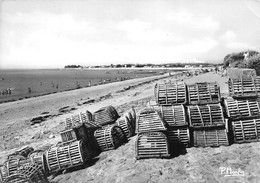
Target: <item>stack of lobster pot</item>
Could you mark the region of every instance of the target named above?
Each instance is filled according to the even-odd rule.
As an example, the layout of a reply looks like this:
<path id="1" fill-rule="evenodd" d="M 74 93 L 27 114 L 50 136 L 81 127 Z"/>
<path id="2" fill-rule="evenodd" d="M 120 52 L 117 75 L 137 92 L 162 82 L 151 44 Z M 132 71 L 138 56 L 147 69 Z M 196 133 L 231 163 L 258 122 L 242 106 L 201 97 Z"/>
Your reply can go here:
<path id="1" fill-rule="evenodd" d="M 221 105 L 220 89 L 219 85 L 215 82 L 205 82 L 203 83 L 196 83 L 188 85 L 187 84 L 189 105 L 187 105 L 187 109 L 189 120 L 190 129 L 192 130 L 193 134 L 193 145 L 197 147 L 211 147 L 225 145 L 229 145 L 228 131 L 226 127 L 226 123 L 225 122 L 223 109 Z"/>
<path id="2" fill-rule="evenodd" d="M 183 82 L 172 82 L 172 81 L 165 83 L 157 83 L 155 86 L 155 102 L 151 101 L 147 105 L 157 110 L 161 114 L 163 119 L 167 125 L 167 131 L 166 133 L 169 140 L 170 145 L 171 149 L 171 153 L 174 152 L 174 148 L 180 145 L 186 147 L 190 147 L 190 135 L 185 106 L 187 102 L 187 93 L 186 84 Z"/>
<path id="3" fill-rule="evenodd" d="M 8 158 L 4 163 L 3 165 L 0 165 L 0 182 L 31 182 L 44 183 L 48 182 L 48 180 L 45 173 L 44 172 L 42 167 L 39 163 L 34 161 L 34 159 L 28 158 L 23 157 L 25 156 L 17 155 L 15 157 L 13 153 L 10 157 L 9 155 Z"/>
<path id="4" fill-rule="evenodd" d="M 137 135 L 135 152 L 136 150 L 136 159 L 147 158 L 163 158 L 170 157 L 168 139 L 164 133 L 167 129 L 163 120 L 160 113 L 152 108 L 143 108 L 137 113 L 136 130 Z"/>
<path id="5" fill-rule="evenodd" d="M 118 113 L 114 107 L 112 106 L 107 106 L 101 108 L 95 112 L 94 113 L 94 119 L 95 123 L 100 125 L 103 127 L 101 128 L 96 130 L 94 133 L 95 138 L 101 151 L 105 151 L 113 149 L 115 149 L 125 143 L 127 139 L 126 135 L 127 133 L 128 137 L 132 136 L 132 130 L 130 122 L 131 119 L 128 117 L 128 113 L 120 117 Z"/>
<path id="6" fill-rule="evenodd" d="M 55 146 L 50 147 L 46 152 L 45 157 L 46 155 L 46 163 L 48 168 L 47 169 L 49 173 L 54 173 L 58 171 L 78 166 L 83 165 L 87 161 L 98 155 L 101 152 L 94 136 L 94 132 L 101 127 L 92 121 L 92 114 L 88 111 L 85 113 L 81 113 L 77 115 L 74 115 L 70 118 L 66 118 L 66 122 L 65 129 L 60 131 L 61 143 L 59 143 Z"/>
<path id="7" fill-rule="evenodd" d="M 224 101 L 227 113 L 227 116 L 232 125 L 233 136 L 234 138 L 234 142 L 239 143 L 256 141 L 260 141 L 260 96 L 259 98 L 260 90 L 260 77 L 256 76 L 243 76 L 243 75 L 237 78 L 229 78 L 228 87 L 229 85 L 229 96 Z"/>

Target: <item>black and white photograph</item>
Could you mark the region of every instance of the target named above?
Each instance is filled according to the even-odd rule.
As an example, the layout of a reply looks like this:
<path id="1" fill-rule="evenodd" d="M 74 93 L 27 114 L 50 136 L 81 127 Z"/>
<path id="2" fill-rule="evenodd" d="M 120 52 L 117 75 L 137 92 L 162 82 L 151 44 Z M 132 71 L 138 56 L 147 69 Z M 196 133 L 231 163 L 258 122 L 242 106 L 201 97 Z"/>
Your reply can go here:
<path id="1" fill-rule="evenodd" d="M 0 183 L 232 183 L 260 183 L 260 0 L 0 0 Z"/>

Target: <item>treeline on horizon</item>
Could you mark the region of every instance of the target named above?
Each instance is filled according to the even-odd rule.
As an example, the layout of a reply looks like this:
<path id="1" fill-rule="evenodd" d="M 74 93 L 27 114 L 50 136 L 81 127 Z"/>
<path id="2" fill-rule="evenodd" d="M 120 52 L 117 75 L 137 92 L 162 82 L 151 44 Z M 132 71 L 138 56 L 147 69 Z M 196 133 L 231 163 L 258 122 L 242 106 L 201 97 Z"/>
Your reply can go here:
<path id="1" fill-rule="evenodd" d="M 188 66 L 197 67 L 201 67 L 199 66 L 206 67 L 211 67 L 221 65 L 223 64 L 217 63 L 219 64 L 209 63 L 175 63 L 157 64 L 153 64 L 147 63 L 149 64 L 114 64 L 106 65 L 90 66 L 92 68 L 130 68 L 134 67 L 136 68 L 153 67 L 162 67 L 166 68 L 179 67 L 184 67 L 188 65 Z M 63 68 L 85 68 L 85 66 L 77 65 L 67 65 Z"/>

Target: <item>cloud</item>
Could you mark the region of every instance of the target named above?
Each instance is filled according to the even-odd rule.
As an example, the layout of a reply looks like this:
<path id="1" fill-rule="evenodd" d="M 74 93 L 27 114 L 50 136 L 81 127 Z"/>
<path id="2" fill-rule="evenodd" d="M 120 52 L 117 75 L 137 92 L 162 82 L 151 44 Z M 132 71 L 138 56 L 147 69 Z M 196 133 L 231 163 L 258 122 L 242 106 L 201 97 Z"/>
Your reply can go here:
<path id="1" fill-rule="evenodd" d="M 245 42 L 238 40 L 238 37 L 233 31 L 229 30 L 225 32 L 223 36 L 222 34 L 221 40 L 223 41 L 226 48 L 234 50 L 251 49 L 257 49 L 256 47 L 249 44 Z"/>
<path id="2" fill-rule="evenodd" d="M 204 17 L 195 16 L 190 12 L 186 11 L 188 10 L 183 10 L 178 12 L 166 14 L 165 19 L 166 20 L 170 22 L 172 24 L 178 24 L 178 25 L 183 27 L 183 29 L 186 29 L 190 31 L 194 31 L 211 32 L 213 33 L 219 30 L 221 25 L 210 16 Z"/>
<path id="3" fill-rule="evenodd" d="M 170 31 L 164 30 L 161 28 L 154 27 L 152 23 L 139 20 L 140 19 L 135 19 L 133 20 L 127 20 L 120 22 L 119 22 L 117 26 L 118 30 L 125 32 L 126 34 L 127 39 L 136 43 L 156 43 L 173 42 L 177 42 L 177 43 L 181 41 L 181 37 L 176 36 L 172 33 Z"/>
<path id="4" fill-rule="evenodd" d="M 91 21 L 86 18 L 77 19 L 70 14 L 55 14 L 43 12 L 23 13 L 17 13 L 8 17 L 4 17 L 4 22 L 1 36 L 2 44 L 0 66 L 11 68 L 22 68 L 35 67 L 39 68 L 58 67 L 62 67 L 67 64 L 97 65 L 101 64 L 139 62 L 140 63 L 146 62 L 153 63 L 181 61 L 188 61 L 201 55 L 217 46 L 218 42 L 212 35 L 218 30 L 219 26 L 211 17 L 195 17 L 190 13 L 186 11 L 182 11 L 174 14 L 170 18 L 159 23 L 150 19 L 144 20 L 140 18 L 126 19 L 116 21 L 112 20 L 106 23 L 97 21 Z M 176 28 L 181 24 L 181 31 Z"/>

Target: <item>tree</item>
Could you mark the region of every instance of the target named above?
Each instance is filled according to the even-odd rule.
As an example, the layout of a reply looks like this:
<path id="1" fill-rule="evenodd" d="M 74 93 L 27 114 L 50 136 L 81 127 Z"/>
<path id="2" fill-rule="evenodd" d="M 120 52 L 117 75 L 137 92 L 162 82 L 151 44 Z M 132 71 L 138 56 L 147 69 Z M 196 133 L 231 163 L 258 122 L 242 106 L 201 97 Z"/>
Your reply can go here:
<path id="1" fill-rule="evenodd" d="M 256 74 L 259 75 L 260 75 L 260 54 L 256 54 L 258 55 L 255 55 L 249 58 L 248 63 L 248 68 L 254 69 L 256 70 Z"/>

